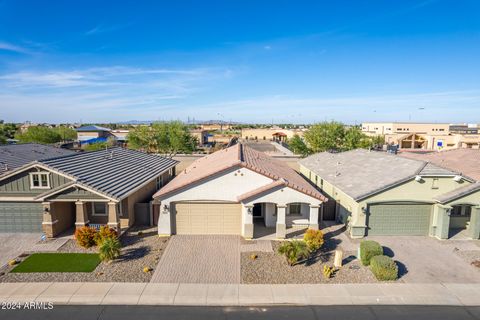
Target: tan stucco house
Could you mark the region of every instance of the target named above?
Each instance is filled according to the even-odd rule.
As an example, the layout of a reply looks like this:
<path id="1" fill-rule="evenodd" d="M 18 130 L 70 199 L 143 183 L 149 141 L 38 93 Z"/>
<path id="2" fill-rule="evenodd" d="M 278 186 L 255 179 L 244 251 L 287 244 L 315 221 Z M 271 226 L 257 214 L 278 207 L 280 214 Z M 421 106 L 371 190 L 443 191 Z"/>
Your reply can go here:
<path id="1" fill-rule="evenodd" d="M 0 232 L 16 232 L 39 233 L 43 231 L 48 237 L 53 237 L 67 230 L 87 225 L 108 225 L 114 228 L 121 228 L 133 225 L 137 219 L 142 222 L 151 221 L 148 205 L 153 194 L 174 176 L 175 160 L 156 155 L 120 148 L 63 155 L 58 155 L 51 150 L 39 159 L 18 164 L 22 157 L 22 153 L 39 149 L 26 145 L 0 146 L 0 161 L 10 163 L 9 170 L 4 170 L 0 176 Z M 139 209 L 139 204 L 145 204 Z"/>
<path id="2" fill-rule="evenodd" d="M 460 171 L 445 168 L 428 161 L 405 158 L 387 153 L 359 149 L 346 152 L 333 154 L 326 152 L 313 155 L 300 161 L 300 172 L 319 187 L 330 199 L 323 211 L 323 220 L 336 220 L 346 224 L 352 237 L 363 237 L 369 235 L 428 235 L 443 239 L 447 239 L 453 230 L 463 230 L 469 238 L 478 239 L 480 230 L 480 184 L 473 178 Z"/>
<path id="3" fill-rule="evenodd" d="M 243 144 L 238 144 L 211 154 L 197 160 L 181 172 L 170 182 L 154 195 L 154 205 L 157 209 L 158 231 L 160 235 L 183 234 L 232 234 L 241 235 L 246 238 L 256 238 L 259 230 L 271 230 L 276 238 L 285 238 L 289 229 L 299 226 L 318 229 L 319 225 L 319 210 L 326 199 L 319 191 L 285 163 L 274 159 Z"/>

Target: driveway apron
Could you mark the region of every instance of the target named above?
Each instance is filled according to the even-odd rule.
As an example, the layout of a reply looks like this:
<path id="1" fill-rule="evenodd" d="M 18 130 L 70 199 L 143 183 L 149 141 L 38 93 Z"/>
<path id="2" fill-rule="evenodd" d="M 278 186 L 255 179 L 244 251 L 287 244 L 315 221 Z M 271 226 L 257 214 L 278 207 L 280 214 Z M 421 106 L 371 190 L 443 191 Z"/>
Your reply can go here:
<path id="1" fill-rule="evenodd" d="M 213 283 L 226 284 L 240 284 L 240 236 L 218 235 L 176 235 L 171 238 L 167 247 L 153 274 L 151 281 L 153 283 L 198 283 L 209 284 Z"/>

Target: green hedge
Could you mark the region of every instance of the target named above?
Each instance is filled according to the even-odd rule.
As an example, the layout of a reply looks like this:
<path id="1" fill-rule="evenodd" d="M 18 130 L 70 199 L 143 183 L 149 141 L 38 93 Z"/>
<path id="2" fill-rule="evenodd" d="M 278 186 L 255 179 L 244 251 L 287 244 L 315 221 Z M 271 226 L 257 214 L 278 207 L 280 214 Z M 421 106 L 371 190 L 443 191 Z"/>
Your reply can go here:
<path id="1" fill-rule="evenodd" d="M 370 263 L 371 258 L 375 256 L 383 255 L 383 249 L 381 245 L 377 242 L 375 241 L 365 240 L 360 243 L 360 256 L 362 263 L 364 266 L 368 266 Z"/>
<path id="2" fill-rule="evenodd" d="M 398 267 L 396 263 L 388 256 L 380 255 L 381 256 L 376 256 L 371 259 L 370 264 L 370 268 L 372 272 L 378 280 L 383 281 L 396 280 L 398 277 Z"/>

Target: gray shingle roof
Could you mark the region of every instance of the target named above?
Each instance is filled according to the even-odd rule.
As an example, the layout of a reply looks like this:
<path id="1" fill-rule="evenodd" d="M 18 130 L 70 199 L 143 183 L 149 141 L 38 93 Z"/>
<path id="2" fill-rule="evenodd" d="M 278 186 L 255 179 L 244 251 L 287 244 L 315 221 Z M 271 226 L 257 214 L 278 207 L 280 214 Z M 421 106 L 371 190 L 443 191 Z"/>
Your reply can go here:
<path id="1" fill-rule="evenodd" d="M 110 132 L 111 130 L 111 129 L 95 125 L 90 125 L 88 126 L 84 126 L 76 129 L 77 132 L 91 132 L 102 131 L 106 131 Z"/>
<path id="2" fill-rule="evenodd" d="M 41 163 L 55 170 L 72 177 L 79 183 L 105 194 L 113 198 L 120 199 L 128 195 L 131 191 L 176 165 L 178 161 L 155 154 L 149 154 L 138 151 L 120 148 L 110 148 L 112 149 L 80 153 L 74 155 L 55 158 L 41 161 Z"/>
<path id="3" fill-rule="evenodd" d="M 335 186 L 354 199 L 359 200 L 383 190 L 408 180 L 417 175 L 432 176 L 455 175 L 456 173 L 436 166 L 423 161 L 408 159 L 383 152 L 370 151 L 362 149 L 359 149 L 340 153 L 331 153 L 325 152 L 312 155 L 300 161 L 300 164 L 311 170 L 322 178 Z"/>
<path id="4" fill-rule="evenodd" d="M 24 144 L 2 145 L 0 147 L 0 175 L 29 163 L 35 161 L 56 157 L 74 154 L 76 153 L 71 150 L 58 148 L 53 146 L 31 143 Z"/>
<path id="5" fill-rule="evenodd" d="M 446 203 L 472 193 L 476 191 L 480 190 L 480 182 L 476 182 L 457 189 L 453 190 L 449 192 L 438 196 L 433 199 L 441 203 Z"/>

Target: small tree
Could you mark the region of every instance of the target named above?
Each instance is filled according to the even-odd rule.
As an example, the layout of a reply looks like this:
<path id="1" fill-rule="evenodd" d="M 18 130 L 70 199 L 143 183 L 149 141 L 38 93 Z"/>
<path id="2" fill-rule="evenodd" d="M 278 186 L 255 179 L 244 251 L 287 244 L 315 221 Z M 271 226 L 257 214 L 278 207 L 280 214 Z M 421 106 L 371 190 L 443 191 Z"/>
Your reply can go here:
<path id="1" fill-rule="evenodd" d="M 344 140 L 342 148 L 345 151 L 351 150 L 359 148 L 368 148 L 371 146 L 371 142 L 370 138 L 363 133 L 359 127 L 354 126 L 349 128 L 345 131 Z"/>
<path id="2" fill-rule="evenodd" d="M 58 133 L 61 138 L 61 140 L 74 140 L 77 138 L 77 134 L 76 131 L 66 126 L 62 125 L 54 128 L 53 129 L 54 132 Z"/>
<path id="3" fill-rule="evenodd" d="M 305 242 L 297 240 L 293 240 L 291 241 L 287 241 L 282 244 L 278 249 L 278 253 L 285 256 L 288 263 L 291 266 L 295 265 L 299 260 L 305 259 L 309 256 L 310 252 Z"/>
<path id="4" fill-rule="evenodd" d="M 153 123 L 151 127 L 141 126 L 131 131 L 128 136 L 129 146 L 135 149 L 142 149 L 148 152 L 154 152 L 163 154 L 169 157 L 174 157 L 178 152 L 189 153 L 195 150 L 197 143 L 196 139 L 191 135 L 188 126 L 179 121 L 174 121 L 170 122 Z"/>
<path id="5" fill-rule="evenodd" d="M 312 125 L 308 131 L 303 135 L 310 148 L 313 152 L 321 152 L 333 150 L 341 150 L 344 141 L 345 129 L 343 124 L 339 122 L 331 121 L 333 122 L 325 122 L 319 123 Z"/>
<path id="6" fill-rule="evenodd" d="M 17 134 L 16 138 L 23 143 L 43 143 L 47 144 L 54 143 L 58 142 L 62 140 L 62 138 L 59 133 L 50 128 L 42 126 L 33 126 L 28 128 L 26 132 Z"/>
<path id="7" fill-rule="evenodd" d="M 288 145 L 293 152 L 302 156 L 306 156 L 310 154 L 312 152 L 311 151 L 299 135 L 295 134 L 292 138 L 288 140 Z"/>

